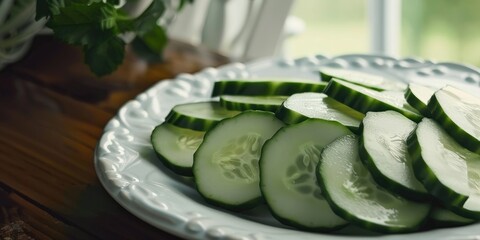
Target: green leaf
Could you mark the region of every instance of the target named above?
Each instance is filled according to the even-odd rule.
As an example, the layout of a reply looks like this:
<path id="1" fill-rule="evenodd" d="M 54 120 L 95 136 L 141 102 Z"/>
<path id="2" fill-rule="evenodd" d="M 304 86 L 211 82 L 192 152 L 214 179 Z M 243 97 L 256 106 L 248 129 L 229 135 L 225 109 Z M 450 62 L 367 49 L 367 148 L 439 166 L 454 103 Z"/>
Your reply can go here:
<path id="1" fill-rule="evenodd" d="M 50 17 L 53 15 L 55 15 L 60 13 L 60 9 L 66 6 L 69 2 L 65 2 L 70 0 L 37 0 L 36 7 L 36 15 L 35 19 L 38 20 L 42 18 L 43 17 Z"/>
<path id="2" fill-rule="evenodd" d="M 181 11 L 187 2 L 188 3 L 192 4 L 194 1 L 195 0 L 193 0 L 180 0 L 180 3 L 177 9 L 177 11 Z"/>
<path id="3" fill-rule="evenodd" d="M 125 44 L 121 38 L 113 36 L 106 39 L 100 43 L 93 45 L 88 45 L 84 47 L 84 60 L 86 64 L 90 67 L 91 71 L 97 75 L 97 76 L 101 76 L 109 74 L 116 70 L 121 63 L 123 62 L 125 49 Z"/>
<path id="4" fill-rule="evenodd" d="M 102 3 L 93 3 L 89 5 L 74 3 L 72 3 L 65 7 L 61 8 L 59 14 L 53 15 L 47 25 L 52 28 L 56 36 L 70 44 L 87 45 L 87 44 L 91 45 L 103 40 L 107 37 L 118 34 L 118 30 L 116 26 L 116 21 L 117 13 L 114 7 L 106 3 L 100 2 Z"/>
<path id="5" fill-rule="evenodd" d="M 140 37 L 140 38 L 152 51 L 153 52 L 157 54 L 161 54 L 166 45 L 168 41 L 167 35 L 163 28 L 157 25 L 154 27 L 149 31 Z"/>
<path id="6" fill-rule="evenodd" d="M 101 2 L 103 0 L 37 0 L 36 3 L 36 15 L 35 19 L 38 20 L 44 17 L 50 17 L 54 15 L 60 14 L 61 8 L 63 8 L 72 4 L 91 5 L 89 4 Z"/>
<path id="7" fill-rule="evenodd" d="M 134 20 L 135 30 L 139 35 L 142 35 L 149 31 L 156 26 L 157 26 L 157 21 L 163 14 L 165 10 L 165 6 L 163 2 L 163 1 L 158 0 L 154 0 L 148 8 L 139 16 Z"/>
<path id="8" fill-rule="evenodd" d="M 120 4 L 120 0 L 107 0 L 107 3 L 114 5 L 119 5 Z"/>
<path id="9" fill-rule="evenodd" d="M 143 58 L 151 62 L 155 62 L 163 60 L 162 52 L 165 47 L 168 41 L 167 35 L 162 27 L 157 25 L 148 32 L 141 36 L 137 36 L 132 43 L 132 47 L 137 54 Z"/>
<path id="10" fill-rule="evenodd" d="M 51 14 L 50 10 L 49 5 L 47 2 L 47 0 L 37 0 L 36 5 L 36 13 L 35 20 L 38 20 L 44 17 L 49 17 Z"/>

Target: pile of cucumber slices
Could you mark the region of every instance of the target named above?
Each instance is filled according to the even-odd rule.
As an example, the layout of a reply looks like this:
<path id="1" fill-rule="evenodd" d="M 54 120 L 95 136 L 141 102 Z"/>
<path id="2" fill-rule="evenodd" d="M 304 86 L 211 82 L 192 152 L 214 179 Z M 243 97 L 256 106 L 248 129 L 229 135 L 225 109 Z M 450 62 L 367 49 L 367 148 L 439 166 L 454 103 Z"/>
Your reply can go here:
<path id="1" fill-rule="evenodd" d="M 334 69 L 322 69 L 320 75 L 322 81 L 280 81 L 232 80 L 215 82 L 211 101 L 182 104 L 174 107 L 163 122 L 153 130 L 151 137 L 152 145 L 160 160 L 172 171 L 183 176 L 192 176 L 199 194 L 209 203 L 231 210 L 240 211 L 266 203 L 273 216 L 283 224 L 303 230 L 324 232 L 337 230 L 351 223 L 375 232 L 390 233 L 410 232 L 440 227 L 449 227 L 470 224 L 480 218 L 480 98 L 450 86 L 436 89 L 416 84 L 408 84 L 375 76 Z"/>

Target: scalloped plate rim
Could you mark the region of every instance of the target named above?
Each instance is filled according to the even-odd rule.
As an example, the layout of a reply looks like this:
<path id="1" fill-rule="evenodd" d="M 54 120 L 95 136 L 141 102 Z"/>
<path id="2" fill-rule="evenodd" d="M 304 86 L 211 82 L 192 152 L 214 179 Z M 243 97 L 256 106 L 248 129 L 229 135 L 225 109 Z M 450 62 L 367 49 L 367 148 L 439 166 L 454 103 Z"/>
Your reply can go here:
<path id="1" fill-rule="evenodd" d="M 163 88 L 166 92 L 164 85 L 170 85 L 179 79 L 202 76 L 206 78 L 205 76 L 217 74 L 222 71 L 228 72 L 230 68 L 238 70 L 239 72 L 249 70 L 263 64 L 267 67 L 284 63 L 286 67 L 291 67 L 298 68 L 297 64 L 305 64 L 305 69 L 319 68 L 314 65 L 323 62 L 338 59 L 362 56 L 368 58 L 389 58 L 389 60 L 398 62 L 406 60 L 412 60 L 424 67 L 430 67 L 443 64 L 455 66 L 459 68 L 465 68 L 476 73 L 480 77 L 480 71 L 473 66 L 464 65 L 456 63 L 446 62 L 434 62 L 417 58 L 407 58 L 399 59 L 388 56 L 373 55 L 365 54 L 346 54 L 329 58 L 324 55 L 317 54 L 308 57 L 300 58 L 295 60 L 277 59 L 268 59 L 258 60 L 249 64 L 244 65 L 237 63 L 228 64 L 215 69 L 209 68 L 194 75 L 184 74 L 177 75 L 176 80 L 167 81 L 165 80 L 154 85 L 123 105 L 115 116 L 109 120 L 104 129 L 104 131 L 95 148 L 94 153 L 94 164 L 96 173 L 102 185 L 113 199 L 117 201 L 121 206 L 131 213 L 150 224 L 156 227 L 172 234 L 180 237 L 200 239 L 209 238 L 219 238 L 238 237 L 237 232 L 228 232 L 230 225 L 222 226 L 223 228 L 215 229 L 219 232 L 205 233 L 211 229 L 202 225 L 206 225 L 199 220 L 197 226 L 200 230 L 194 229 L 189 232 L 188 227 L 195 228 L 195 224 L 188 226 L 192 221 L 203 216 L 193 216 L 190 220 L 183 216 L 177 215 L 182 226 L 181 230 L 178 226 L 170 226 L 164 222 L 155 220 L 155 213 L 166 214 L 168 209 L 163 211 L 161 202 L 154 206 L 149 203 L 145 203 L 131 202 L 139 200 L 135 194 L 136 188 L 140 189 L 143 187 L 136 185 L 135 179 L 125 187 L 116 186 L 113 181 L 114 177 L 108 175 L 117 167 L 114 163 L 107 166 L 110 170 L 104 169 L 106 163 L 101 160 L 101 154 L 105 154 L 105 149 L 100 145 L 105 142 L 105 135 L 113 129 L 119 129 L 121 125 L 119 118 L 120 111 L 126 109 L 129 104 L 140 101 L 140 96 L 145 93 L 152 91 L 159 91 Z M 269 238 L 281 238 L 288 239 L 293 236 L 297 237 L 301 237 L 329 239 L 348 239 L 355 238 L 355 236 L 310 233 L 286 228 L 279 228 L 272 226 L 267 226 L 262 224 L 261 229 L 265 229 L 265 232 L 240 231 L 241 235 L 246 239 Z M 466 228 L 470 229 L 472 225 L 465 227 L 461 227 L 446 229 L 439 229 L 427 232 L 415 233 L 399 235 L 382 235 L 382 239 L 402 239 L 408 236 L 422 237 L 422 239 L 457 238 L 478 238 L 480 235 L 476 235 L 480 230 L 480 224 L 477 225 L 470 233 L 467 229 L 466 235 L 463 230 Z M 147 188 L 139 191 L 146 195 L 139 199 L 151 201 L 159 196 L 153 191 L 149 192 Z M 241 218 L 237 223 L 244 221 L 254 225 L 259 225 L 259 223 Z M 133 200 L 121 195 L 122 192 L 127 195 L 133 196 Z M 415 67 L 410 68 L 406 68 L 416 72 L 419 68 Z M 145 210 L 149 211 L 154 210 L 159 212 L 145 213 Z M 447 230 L 455 235 L 445 234 Z M 208 210 L 210 206 L 202 205 Z M 396 71 L 406 71 L 398 68 Z M 201 97 L 193 99 L 198 101 Z M 320 55 L 323 59 L 318 59 Z M 126 128 L 127 133 L 130 130 Z M 313 60 L 308 59 L 317 59 L 317 61 Z"/>

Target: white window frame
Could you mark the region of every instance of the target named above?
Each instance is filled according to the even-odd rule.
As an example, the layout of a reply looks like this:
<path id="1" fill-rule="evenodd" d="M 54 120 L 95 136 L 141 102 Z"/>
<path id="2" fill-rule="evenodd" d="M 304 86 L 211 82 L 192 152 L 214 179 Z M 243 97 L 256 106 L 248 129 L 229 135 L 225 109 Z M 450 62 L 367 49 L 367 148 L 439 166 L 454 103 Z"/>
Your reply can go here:
<path id="1" fill-rule="evenodd" d="M 401 0 L 368 0 L 368 4 L 367 9 L 368 13 L 370 32 L 371 30 L 370 39 L 370 49 L 371 53 L 375 54 L 392 56 L 396 57 L 399 56 L 400 50 L 401 20 Z"/>

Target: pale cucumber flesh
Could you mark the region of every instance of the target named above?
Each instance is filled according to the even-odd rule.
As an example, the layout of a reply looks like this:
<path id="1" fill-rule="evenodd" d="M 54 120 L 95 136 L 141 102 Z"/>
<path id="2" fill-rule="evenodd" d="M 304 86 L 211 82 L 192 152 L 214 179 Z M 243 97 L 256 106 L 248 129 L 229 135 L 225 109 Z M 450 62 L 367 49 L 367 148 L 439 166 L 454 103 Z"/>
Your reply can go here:
<path id="1" fill-rule="evenodd" d="M 265 143 L 260 161 L 261 190 L 266 201 L 275 216 L 283 223 L 300 228 L 316 231 L 327 231 L 344 226 L 346 221 L 335 215 L 322 195 L 322 190 L 317 184 L 315 172 L 323 147 L 339 137 L 352 133 L 347 128 L 336 122 L 317 119 L 310 119 L 303 122 L 281 128 L 272 138 Z"/>
<path id="2" fill-rule="evenodd" d="M 288 124 L 294 123 L 310 118 L 324 119 L 327 120 L 336 121 L 350 128 L 357 129 L 364 116 L 365 115 L 333 99 L 322 93 L 299 93 L 291 96 L 283 102 L 282 106 L 276 114 L 280 119 Z"/>
<path id="3" fill-rule="evenodd" d="M 365 87 L 375 90 L 381 91 L 388 90 L 395 90 L 402 91 L 406 89 L 406 84 L 398 80 L 391 79 L 384 76 L 357 71 L 343 69 L 327 68 L 323 67 L 320 70 L 321 81 L 328 81 L 335 78 L 343 80 Z"/>
<path id="4" fill-rule="evenodd" d="M 322 157 L 317 172 L 320 184 L 325 193 L 327 199 L 335 213 L 352 222 L 368 229 L 384 232 L 406 232 L 418 229 L 425 221 L 430 209 L 429 204 L 424 204 L 406 200 L 377 185 L 368 171 L 359 159 L 358 150 L 358 138 L 352 134 L 339 139 L 327 146 L 322 153 Z"/>
<path id="5" fill-rule="evenodd" d="M 414 156 L 419 154 L 414 153 L 418 151 L 420 156 L 413 160 L 417 178 L 423 182 L 428 191 L 436 197 L 446 205 L 459 209 L 466 212 L 474 217 L 480 217 L 480 155 L 474 153 L 462 147 L 454 140 L 434 121 L 430 119 L 424 118 L 418 125 L 414 135 L 409 138 L 409 151 Z"/>
<path id="6" fill-rule="evenodd" d="M 374 177 L 383 187 L 388 188 L 407 198 L 417 200 L 428 199 L 429 195 L 423 185 L 415 177 L 411 158 L 408 153 L 406 141 L 410 133 L 414 131 L 416 127 L 416 123 L 403 116 L 402 114 L 392 111 L 386 111 L 384 112 L 369 112 L 363 120 L 362 125 L 361 147 L 360 150 L 362 159 L 366 164 Z"/>
<path id="7" fill-rule="evenodd" d="M 463 91 L 450 86 L 447 86 L 435 92 L 428 106 L 429 109 L 432 113 L 432 117 L 455 139 L 466 148 L 480 154 L 480 98 L 469 94 Z"/>
<path id="8" fill-rule="evenodd" d="M 258 162 L 263 144 L 281 127 L 285 125 L 282 122 L 275 118 L 273 113 L 260 111 L 246 111 L 232 118 L 226 119 L 222 121 L 209 131 L 206 134 L 202 143 L 194 155 L 193 173 L 197 188 L 202 196 L 212 203 L 228 208 L 236 210 L 248 208 L 254 205 L 261 199 L 261 195 L 259 185 L 259 177 Z"/>
<path id="9" fill-rule="evenodd" d="M 186 128 L 199 131 L 205 131 L 212 127 L 222 119 L 232 117 L 240 113 L 240 111 L 229 110 L 221 106 L 219 102 L 211 101 L 205 102 L 200 102 L 181 104 L 174 107 L 169 113 L 166 117 L 165 121 L 179 127 Z"/>
<path id="10" fill-rule="evenodd" d="M 151 138 L 152 145 L 156 153 L 162 162 L 170 169 L 178 174 L 189 176 L 192 176 L 193 155 L 202 141 L 205 132 L 192 130 L 183 128 L 180 128 L 168 123 L 163 123 L 156 127 L 152 133 Z"/>

